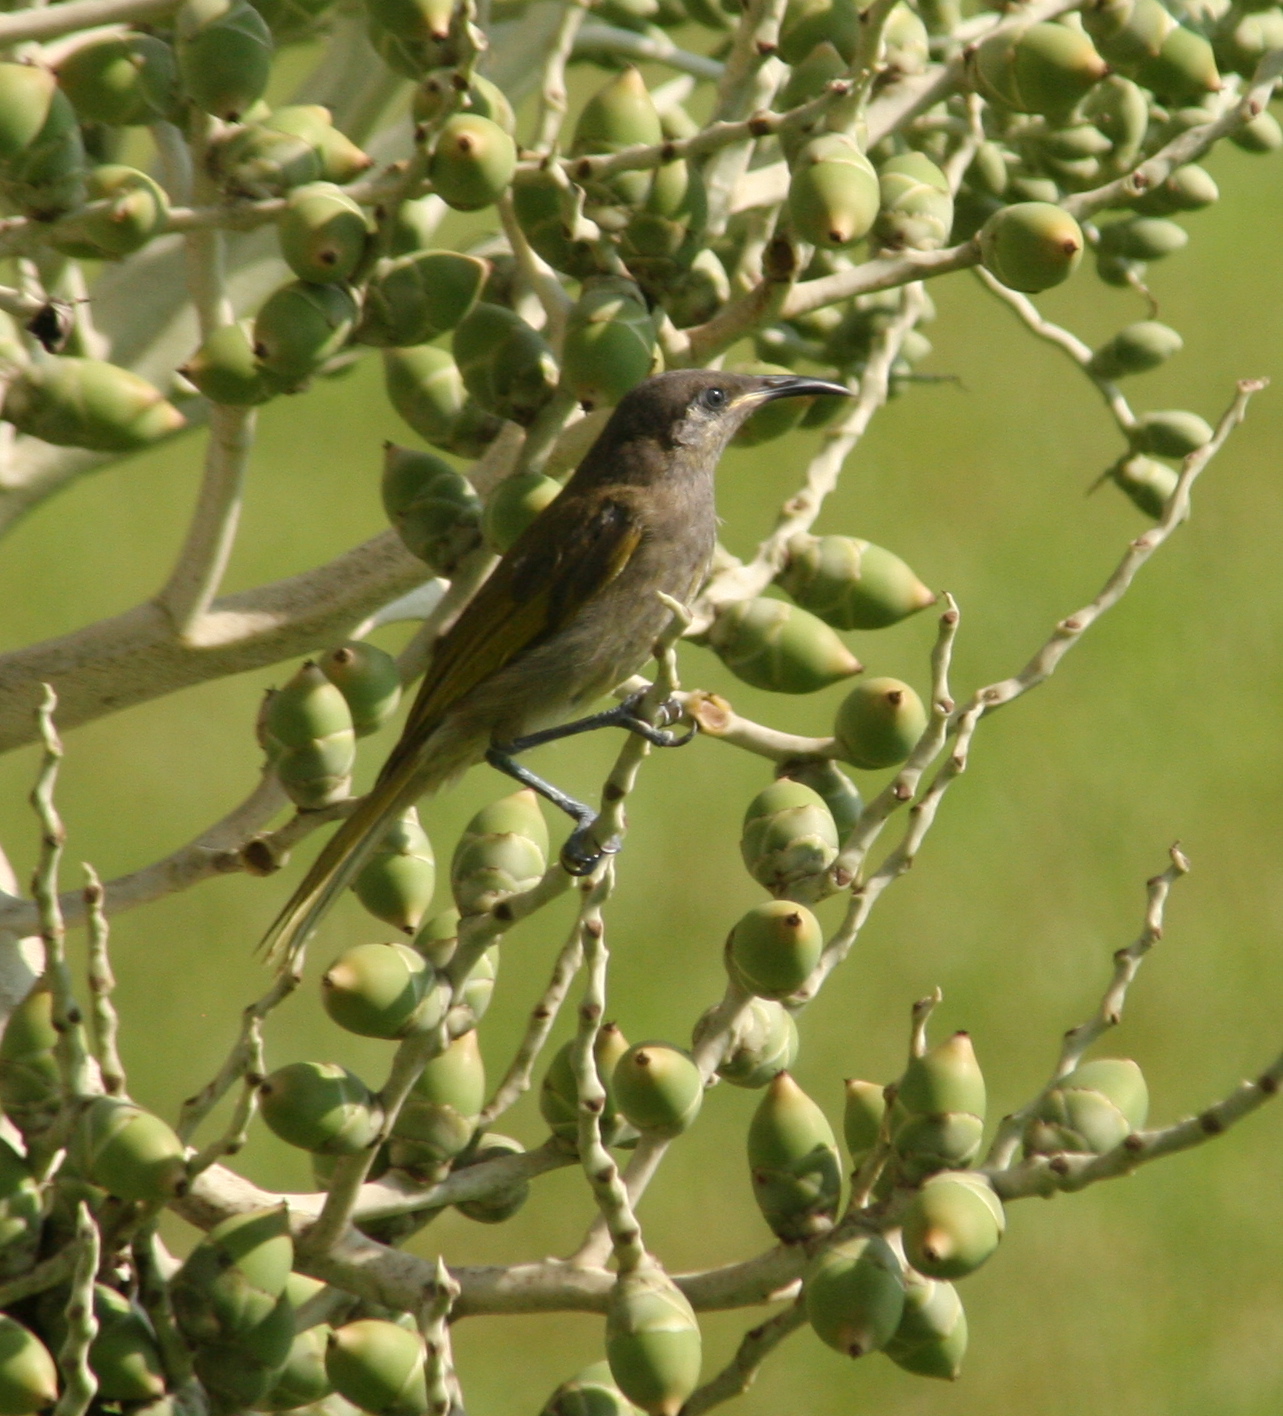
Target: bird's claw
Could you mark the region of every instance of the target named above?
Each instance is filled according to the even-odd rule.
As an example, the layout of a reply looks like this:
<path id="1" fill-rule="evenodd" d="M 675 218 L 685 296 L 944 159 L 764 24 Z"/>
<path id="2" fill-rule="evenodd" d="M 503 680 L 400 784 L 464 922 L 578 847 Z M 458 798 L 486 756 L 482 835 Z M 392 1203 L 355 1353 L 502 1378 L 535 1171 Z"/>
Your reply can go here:
<path id="1" fill-rule="evenodd" d="M 596 869 L 603 857 L 619 853 L 623 843 L 617 835 L 612 835 L 605 843 L 599 843 L 593 834 L 596 823 L 595 818 L 573 832 L 563 846 L 560 857 L 562 866 L 573 877 L 583 877 L 589 875 Z"/>
<path id="2" fill-rule="evenodd" d="M 686 745 L 698 732 L 698 724 L 692 719 L 690 726 L 684 733 L 678 734 L 667 731 L 668 726 L 681 720 L 685 715 L 683 707 L 676 699 L 670 698 L 657 705 L 653 711 L 653 722 L 642 719 L 637 712 L 645 695 L 646 689 L 629 697 L 621 703 L 618 718 L 620 725 L 642 737 L 655 747 L 674 747 Z"/>

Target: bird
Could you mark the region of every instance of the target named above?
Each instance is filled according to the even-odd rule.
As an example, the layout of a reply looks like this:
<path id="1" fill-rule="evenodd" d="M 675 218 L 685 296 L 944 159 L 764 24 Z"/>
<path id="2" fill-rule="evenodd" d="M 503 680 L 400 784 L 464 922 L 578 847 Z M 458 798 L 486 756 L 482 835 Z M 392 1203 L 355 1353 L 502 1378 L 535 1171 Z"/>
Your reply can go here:
<path id="1" fill-rule="evenodd" d="M 483 759 L 534 787 L 580 820 L 573 840 L 583 844 L 594 813 L 515 764 L 511 757 L 641 668 L 671 615 L 660 593 L 688 604 L 707 574 L 717 538 L 712 474 L 730 439 L 756 409 L 777 398 L 850 394 L 844 385 L 801 375 L 757 375 L 694 368 L 657 374 L 626 393 L 560 493 L 520 535 L 436 646 L 400 736 L 371 789 L 329 839 L 259 945 L 272 960 L 291 959 L 371 854 L 390 824 L 414 803 Z M 559 729 L 558 734 L 611 722 L 648 731 L 623 709 Z M 562 858 L 573 873 L 587 874 L 610 844 Z"/>

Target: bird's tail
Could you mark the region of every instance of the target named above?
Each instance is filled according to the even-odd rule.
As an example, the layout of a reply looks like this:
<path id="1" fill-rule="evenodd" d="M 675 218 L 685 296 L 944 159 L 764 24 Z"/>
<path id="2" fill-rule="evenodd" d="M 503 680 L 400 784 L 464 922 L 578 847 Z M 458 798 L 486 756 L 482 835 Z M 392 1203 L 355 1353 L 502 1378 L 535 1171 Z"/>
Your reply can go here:
<path id="1" fill-rule="evenodd" d="M 421 764 L 413 756 L 405 758 L 379 780 L 327 843 L 262 940 L 258 951 L 266 951 L 268 962 L 275 965 L 292 958 L 376 848 L 390 823 L 420 796 L 424 789 Z"/>

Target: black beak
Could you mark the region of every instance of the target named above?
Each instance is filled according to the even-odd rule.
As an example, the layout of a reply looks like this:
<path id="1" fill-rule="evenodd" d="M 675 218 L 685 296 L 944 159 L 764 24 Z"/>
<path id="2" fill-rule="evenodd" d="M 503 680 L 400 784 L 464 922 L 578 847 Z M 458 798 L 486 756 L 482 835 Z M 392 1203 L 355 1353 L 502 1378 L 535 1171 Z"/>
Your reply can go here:
<path id="1" fill-rule="evenodd" d="M 824 395 L 851 396 L 851 391 L 843 385 L 827 380 L 806 376 L 784 375 L 764 375 L 759 377 L 762 391 L 758 396 L 763 403 L 781 398 Z"/>

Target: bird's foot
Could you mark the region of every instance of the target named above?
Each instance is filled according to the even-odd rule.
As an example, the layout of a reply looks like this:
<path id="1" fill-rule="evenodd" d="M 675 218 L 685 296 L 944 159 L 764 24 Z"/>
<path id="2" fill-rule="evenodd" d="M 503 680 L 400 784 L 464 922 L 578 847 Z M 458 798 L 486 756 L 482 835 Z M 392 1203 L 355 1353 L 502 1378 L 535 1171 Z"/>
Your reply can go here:
<path id="1" fill-rule="evenodd" d="M 603 843 L 598 841 L 594 833 L 598 818 L 593 817 L 572 833 L 563 846 L 560 858 L 562 866 L 573 877 L 583 877 L 589 875 L 595 870 L 604 857 L 616 854 L 622 849 L 622 841 L 618 835 L 613 835 Z"/>
<path id="2" fill-rule="evenodd" d="M 679 734 L 668 731 L 668 725 L 680 721 L 684 715 L 684 709 L 675 699 L 670 698 L 659 704 L 654 711 L 655 722 L 649 722 L 639 717 L 637 711 L 645 695 L 644 690 L 624 700 L 614 712 L 614 719 L 617 724 L 638 735 L 655 747 L 673 747 L 686 745 L 698 732 L 698 724 L 693 719 L 686 732 Z"/>

